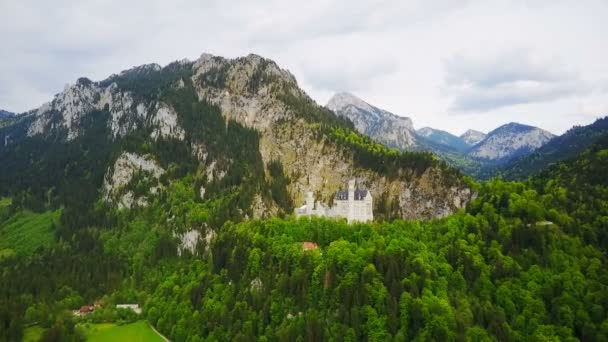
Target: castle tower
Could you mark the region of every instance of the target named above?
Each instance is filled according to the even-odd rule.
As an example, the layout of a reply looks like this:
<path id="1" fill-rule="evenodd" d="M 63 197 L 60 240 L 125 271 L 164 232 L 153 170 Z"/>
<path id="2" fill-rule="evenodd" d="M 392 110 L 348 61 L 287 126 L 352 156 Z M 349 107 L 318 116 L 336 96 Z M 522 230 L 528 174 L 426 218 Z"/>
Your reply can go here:
<path id="1" fill-rule="evenodd" d="M 314 207 L 314 201 L 313 192 L 308 191 L 306 197 L 306 214 L 308 215 L 312 215 Z"/>
<path id="2" fill-rule="evenodd" d="M 353 222 L 355 215 L 355 180 L 353 179 L 348 181 L 348 213 L 347 220 L 349 224 Z"/>

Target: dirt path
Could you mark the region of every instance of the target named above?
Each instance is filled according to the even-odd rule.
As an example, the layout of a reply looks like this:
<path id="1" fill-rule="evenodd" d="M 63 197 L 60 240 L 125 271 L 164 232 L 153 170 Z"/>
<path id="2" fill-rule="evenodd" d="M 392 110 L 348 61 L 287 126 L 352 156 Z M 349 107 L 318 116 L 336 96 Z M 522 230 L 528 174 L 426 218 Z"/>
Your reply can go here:
<path id="1" fill-rule="evenodd" d="M 149 325 L 151 329 L 165 341 L 168 342 L 169 342 L 171 341 L 159 332 L 157 331 L 153 325 L 148 322 Z"/>

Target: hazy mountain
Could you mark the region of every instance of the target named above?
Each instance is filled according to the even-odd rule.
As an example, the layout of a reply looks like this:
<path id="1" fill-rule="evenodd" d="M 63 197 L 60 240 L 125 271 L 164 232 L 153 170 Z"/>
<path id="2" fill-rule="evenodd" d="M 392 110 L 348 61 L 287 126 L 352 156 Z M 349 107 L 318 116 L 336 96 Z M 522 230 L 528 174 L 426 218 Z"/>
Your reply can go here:
<path id="1" fill-rule="evenodd" d="M 482 132 L 471 129 L 469 129 L 459 137 L 464 140 L 467 144 L 471 146 L 475 145 L 483 140 L 486 136 L 486 134 Z"/>
<path id="2" fill-rule="evenodd" d="M 449 164 L 468 174 L 478 177 L 487 177 L 497 166 L 515 157 L 528 154 L 548 141 L 554 136 L 550 133 L 535 127 L 514 123 L 504 125 L 487 134 L 473 130 L 469 130 L 459 137 L 448 132 L 428 127 L 414 130 L 412 120 L 407 117 L 401 117 L 370 104 L 351 94 L 345 93 L 338 93 L 331 98 L 326 107 L 332 110 L 339 116 L 347 118 L 354 123 L 356 129 L 360 132 L 385 145 L 405 150 L 429 151 L 434 153 Z"/>
<path id="3" fill-rule="evenodd" d="M 340 116 L 347 118 L 354 123 L 355 127 L 359 132 L 368 136 L 388 146 L 405 150 L 413 149 L 416 145 L 415 132 L 411 118 L 399 116 L 379 108 L 371 105 L 355 96 L 348 93 L 342 92 L 334 95 L 329 101 L 326 106 Z"/>
<path id="4" fill-rule="evenodd" d="M 488 133 L 486 137 L 468 152 L 468 156 L 482 160 L 501 161 L 505 161 L 515 157 L 529 153 L 543 145 L 555 136 L 551 133 L 536 127 L 515 123 L 508 123 Z"/>
<path id="5" fill-rule="evenodd" d="M 562 135 L 554 138 L 530 154 L 516 158 L 501 168 L 500 173 L 507 178 L 511 179 L 518 178 L 524 178 L 530 175 L 538 172 L 557 162 L 575 157 L 587 149 L 600 138 L 608 134 L 608 116 L 597 120 L 592 124 L 585 126 L 575 126 Z"/>
<path id="6" fill-rule="evenodd" d="M 468 143 L 463 139 L 448 132 L 428 127 L 424 127 L 416 131 L 418 135 L 426 138 L 438 144 L 449 146 L 458 151 L 465 152 L 470 147 Z"/>
<path id="7" fill-rule="evenodd" d="M 8 118 L 14 116 L 14 113 L 13 113 L 3 110 L 0 109 L 0 119 Z"/>

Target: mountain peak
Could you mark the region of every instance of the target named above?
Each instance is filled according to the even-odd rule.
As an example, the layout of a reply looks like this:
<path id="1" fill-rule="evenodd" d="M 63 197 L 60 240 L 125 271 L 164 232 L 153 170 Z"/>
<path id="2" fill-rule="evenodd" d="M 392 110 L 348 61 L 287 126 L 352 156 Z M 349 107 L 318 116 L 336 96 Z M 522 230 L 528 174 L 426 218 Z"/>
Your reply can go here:
<path id="1" fill-rule="evenodd" d="M 472 145 L 470 146 L 475 145 L 483 140 L 486 136 L 486 134 L 477 130 L 469 129 L 464 133 L 460 136 L 467 144 Z"/>
<path id="2" fill-rule="evenodd" d="M 0 119 L 2 119 L 14 116 L 14 113 L 13 113 L 0 109 Z"/>
<path id="3" fill-rule="evenodd" d="M 469 155 L 475 158 L 493 160 L 504 160 L 513 158 L 523 154 L 529 153 L 543 145 L 554 137 L 552 133 L 536 127 L 514 122 L 510 122 L 499 127 L 488 133 L 487 136 L 472 149 Z"/>
<path id="4" fill-rule="evenodd" d="M 371 112 L 376 108 L 364 101 L 358 97 L 350 93 L 346 92 L 338 92 L 331 97 L 326 106 L 328 108 L 334 111 L 338 111 L 344 109 L 345 107 L 352 106 L 360 108 Z"/>
<path id="5" fill-rule="evenodd" d="M 387 111 L 369 104 L 363 100 L 352 94 L 347 92 L 337 92 L 328 102 L 326 107 L 334 112 L 339 116 L 347 118 L 354 123 L 356 129 L 361 133 L 367 135 L 376 140 L 390 147 L 404 149 L 411 149 L 416 145 L 415 138 L 415 133 L 411 119 L 407 117 L 398 116 Z"/>

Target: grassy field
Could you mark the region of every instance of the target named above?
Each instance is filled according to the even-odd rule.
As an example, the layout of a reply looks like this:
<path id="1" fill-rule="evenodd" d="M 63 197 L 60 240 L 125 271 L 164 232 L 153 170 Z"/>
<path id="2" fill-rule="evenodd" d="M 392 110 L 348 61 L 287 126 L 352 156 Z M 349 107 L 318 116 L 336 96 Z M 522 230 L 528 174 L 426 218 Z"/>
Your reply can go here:
<path id="1" fill-rule="evenodd" d="M 54 242 L 54 233 L 52 229 L 52 223 L 59 219 L 61 211 L 57 211 L 47 212 L 38 214 L 26 211 L 20 212 L 7 219 L 6 221 L 0 223 L 0 251 L 9 249 L 14 251 L 17 255 L 31 255 L 38 247 L 49 246 Z M 6 199 L 1 201 L 0 208 L 2 203 L 6 203 Z"/>
<path id="2" fill-rule="evenodd" d="M 36 342 L 41 338 L 44 331 L 44 329 L 37 325 L 35 325 L 24 329 L 23 336 L 23 342 Z"/>
<path id="3" fill-rule="evenodd" d="M 109 323 L 105 324 L 86 324 L 79 326 L 84 331 L 87 341 L 94 342 L 119 341 L 142 342 L 157 342 L 165 342 L 162 338 L 152 330 L 146 321 L 139 321 L 134 323 L 122 325 L 118 325 Z"/>

